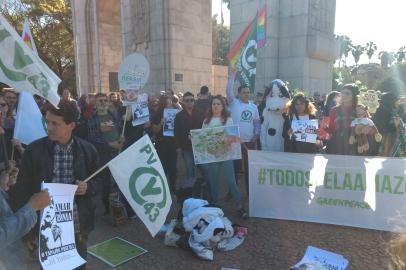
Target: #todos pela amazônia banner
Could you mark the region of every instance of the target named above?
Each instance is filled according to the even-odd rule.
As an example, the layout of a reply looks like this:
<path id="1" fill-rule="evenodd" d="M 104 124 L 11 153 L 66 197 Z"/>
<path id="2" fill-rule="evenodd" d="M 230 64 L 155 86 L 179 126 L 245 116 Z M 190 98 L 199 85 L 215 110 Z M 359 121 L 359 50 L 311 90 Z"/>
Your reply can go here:
<path id="1" fill-rule="evenodd" d="M 378 158 L 350 156 L 279 153 L 260 151 L 249 151 L 249 191 L 250 215 L 254 217 L 272 218 L 332 224 L 388 231 L 397 231 L 402 223 L 401 218 L 406 215 L 406 159 L 392 158 Z"/>

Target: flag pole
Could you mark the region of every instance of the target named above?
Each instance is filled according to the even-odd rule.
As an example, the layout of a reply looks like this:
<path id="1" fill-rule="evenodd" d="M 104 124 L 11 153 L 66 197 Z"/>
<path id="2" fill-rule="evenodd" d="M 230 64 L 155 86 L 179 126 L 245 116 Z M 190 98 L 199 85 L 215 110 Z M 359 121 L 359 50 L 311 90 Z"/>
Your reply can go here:
<path id="1" fill-rule="evenodd" d="M 82 181 L 86 183 L 89 181 L 95 176 L 98 174 L 104 169 L 108 166 L 109 162 L 108 162 L 100 168 L 87 178 L 84 180 Z M 129 109 L 130 106 L 126 106 L 126 112 L 125 116 L 124 123 L 122 131 L 121 136 L 124 136 L 125 128 L 127 120 L 127 116 Z M 121 150 L 120 148 L 119 153 L 120 155 Z"/>
<path id="2" fill-rule="evenodd" d="M 11 156 L 10 160 L 14 160 L 14 157 L 15 147 L 12 143 L 12 149 Z"/>
<path id="3" fill-rule="evenodd" d="M 90 180 L 95 176 L 98 174 L 104 169 L 108 166 L 109 162 L 108 162 L 100 168 L 95 172 L 94 173 L 84 180 L 82 181 L 85 183 L 86 183 Z"/>

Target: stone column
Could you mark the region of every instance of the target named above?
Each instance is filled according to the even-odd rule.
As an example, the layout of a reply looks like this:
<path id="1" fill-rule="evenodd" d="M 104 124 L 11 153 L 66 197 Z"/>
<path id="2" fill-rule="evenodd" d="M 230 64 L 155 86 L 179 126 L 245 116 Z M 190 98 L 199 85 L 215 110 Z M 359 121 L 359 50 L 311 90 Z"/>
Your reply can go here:
<path id="1" fill-rule="evenodd" d="M 330 91 L 332 86 L 332 70 L 335 53 L 334 29 L 335 15 L 335 0 L 277 0 L 273 1 L 251 0 L 232 0 L 231 5 L 231 45 L 236 41 L 250 20 L 254 18 L 256 13 L 266 1 L 268 18 L 267 31 L 267 46 L 258 50 L 258 55 L 256 85 L 256 91 L 263 91 L 263 86 L 269 84 L 273 79 L 278 78 L 290 82 L 290 89 L 300 88 L 311 93 L 315 91 L 324 92 Z"/>
<path id="2" fill-rule="evenodd" d="M 210 85 L 211 81 L 211 0 L 122 0 L 123 20 L 124 45 L 123 50 L 128 54 L 135 52 L 143 53 L 149 61 L 151 69 L 149 81 L 145 87 L 147 90 L 156 92 L 167 89 L 172 89 L 176 92 L 181 91 L 190 91 L 197 92 L 201 85 Z"/>

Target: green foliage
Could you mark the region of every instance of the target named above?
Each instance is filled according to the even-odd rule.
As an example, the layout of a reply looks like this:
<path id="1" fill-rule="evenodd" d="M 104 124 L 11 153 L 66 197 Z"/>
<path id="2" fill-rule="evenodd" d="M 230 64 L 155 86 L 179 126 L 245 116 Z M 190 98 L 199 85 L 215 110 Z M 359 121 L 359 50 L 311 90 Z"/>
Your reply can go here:
<path id="1" fill-rule="evenodd" d="M 230 45 L 230 27 L 217 23 L 217 13 L 212 18 L 212 63 L 215 65 L 224 65 L 228 66 L 229 62 L 227 58 L 227 55 L 229 51 Z"/>
<path id="2" fill-rule="evenodd" d="M 360 57 L 364 52 L 366 48 L 360 45 L 353 45 L 351 48 L 351 52 L 354 58 L 354 59 L 356 66 L 357 66 L 360 59 Z"/>
<path id="3" fill-rule="evenodd" d="M 222 2 L 227 4 L 227 8 L 230 9 L 230 0 L 222 0 Z"/>
<path id="4" fill-rule="evenodd" d="M 366 53 L 368 57 L 369 61 L 370 64 L 370 62 L 372 57 L 376 51 L 377 49 L 377 45 L 373 42 L 371 41 L 366 44 Z"/>
<path id="5" fill-rule="evenodd" d="M 381 64 L 382 68 L 386 69 L 390 67 L 395 59 L 394 58 L 394 53 L 392 52 L 383 51 L 379 52 L 378 58 L 381 60 Z"/>
<path id="6" fill-rule="evenodd" d="M 405 61 L 406 55 L 406 51 L 405 53 L 406 47 L 404 46 L 400 48 L 399 49 L 395 54 L 394 57 L 395 57 L 397 62 L 399 63 L 403 62 L 404 59 Z"/>
<path id="7" fill-rule="evenodd" d="M 39 56 L 62 80 L 61 86 L 66 87 L 72 90 L 73 94 L 76 92 L 75 87 L 75 71 L 72 18 L 70 0 L 7 0 L 7 4 L 0 11 L 18 32 L 21 33 L 25 17 L 29 19 L 32 33 L 38 52 Z"/>

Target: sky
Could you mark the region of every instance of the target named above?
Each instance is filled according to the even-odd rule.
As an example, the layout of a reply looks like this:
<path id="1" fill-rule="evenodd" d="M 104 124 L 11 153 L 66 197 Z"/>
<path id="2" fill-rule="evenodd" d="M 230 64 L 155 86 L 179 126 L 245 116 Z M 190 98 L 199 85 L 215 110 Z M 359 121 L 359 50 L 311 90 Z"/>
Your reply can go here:
<path id="1" fill-rule="evenodd" d="M 377 44 L 378 52 L 383 50 L 396 52 L 401 47 L 406 45 L 406 0 L 336 0 L 336 11 L 335 34 L 340 35 L 346 35 L 350 37 L 355 45 L 361 45 L 365 46 L 366 43 L 372 41 Z M 219 14 L 218 19 L 220 19 L 220 4 L 221 0 L 212 0 L 212 14 Z M 224 3 L 223 10 L 225 24 L 229 24 L 229 11 Z M 365 53 L 361 58 L 360 63 L 366 63 L 369 61 Z M 379 62 L 377 54 L 372 58 L 372 62 Z M 352 56 L 348 58 L 347 64 L 353 64 Z"/>

